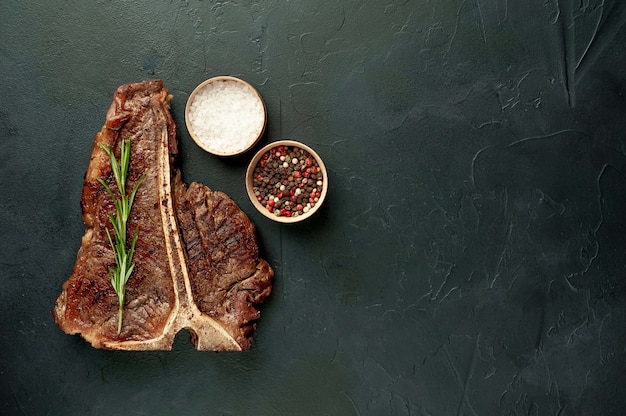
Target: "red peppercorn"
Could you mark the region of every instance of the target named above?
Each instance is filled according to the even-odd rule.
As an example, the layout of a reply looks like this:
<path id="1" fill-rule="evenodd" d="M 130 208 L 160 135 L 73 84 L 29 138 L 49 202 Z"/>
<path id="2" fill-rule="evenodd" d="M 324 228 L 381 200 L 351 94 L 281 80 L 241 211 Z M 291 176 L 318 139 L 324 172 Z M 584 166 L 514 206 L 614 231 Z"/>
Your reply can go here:
<path id="1" fill-rule="evenodd" d="M 309 178 L 310 177 L 310 173 L 308 171 L 304 171 L 306 172 L 303 172 L 303 176 L 306 178 Z"/>
<path id="2" fill-rule="evenodd" d="M 260 172 L 258 175 L 257 173 L 257 180 L 259 180 L 259 181 L 263 180 L 263 176 Z"/>
<path id="3" fill-rule="evenodd" d="M 303 209 L 303 205 L 301 204 L 297 204 L 296 208 L 298 211 L 302 211 Z"/>
<path id="4" fill-rule="evenodd" d="M 293 174 L 294 178 L 300 178 L 301 176 L 301 172 L 299 171 L 295 171 Z"/>
<path id="5" fill-rule="evenodd" d="M 273 207 L 275 205 L 275 201 L 273 199 L 269 199 L 267 203 L 268 207 Z"/>

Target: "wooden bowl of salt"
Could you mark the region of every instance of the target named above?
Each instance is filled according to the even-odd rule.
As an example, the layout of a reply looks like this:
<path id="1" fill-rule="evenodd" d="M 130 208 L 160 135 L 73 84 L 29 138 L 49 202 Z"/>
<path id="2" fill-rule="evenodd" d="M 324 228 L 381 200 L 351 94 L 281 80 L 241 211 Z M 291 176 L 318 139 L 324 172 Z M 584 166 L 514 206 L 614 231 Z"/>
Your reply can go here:
<path id="1" fill-rule="evenodd" d="M 233 156 L 242 154 L 249 150 L 257 143 L 264 133 L 266 125 L 267 114 L 265 105 L 258 91 L 247 82 L 233 76 L 217 76 L 203 82 L 195 88 L 189 97 L 185 110 L 185 121 L 189 133 L 198 146 L 209 153 L 219 156 Z"/>

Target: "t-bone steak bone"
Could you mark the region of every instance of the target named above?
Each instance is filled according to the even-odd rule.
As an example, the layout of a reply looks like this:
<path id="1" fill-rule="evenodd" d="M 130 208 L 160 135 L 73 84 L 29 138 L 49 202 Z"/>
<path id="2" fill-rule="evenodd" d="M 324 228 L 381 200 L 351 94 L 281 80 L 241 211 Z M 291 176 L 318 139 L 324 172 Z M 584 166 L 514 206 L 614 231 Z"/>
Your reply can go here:
<path id="1" fill-rule="evenodd" d="M 81 202 L 85 231 L 71 276 L 64 284 L 53 311 L 54 318 L 62 330 L 69 334 L 79 334 L 96 348 L 128 350 L 170 350 L 177 332 L 185 328 L 190 331 L 192 342 L 198 350 L 223 351 L 238 351 L 250 348 L 259 312 L 257 308 L 271 292 L 273 272 L 268 263 L 259 257 L 254 227 L 248 218 L 226 194 L 213 191 L 200 183 L 193 183 L 187 188 L 182 182 L 180 173 L 174 166 L 177 149 L 176 128 L 169 111 L 171 97 L 160 79 L 123 85 L 117 89 L 102 130 L 96 135 L 84 183 Z M 107 226 L 112 233 L 109 216 L 114 210 L 112 198 L 97 179 L 102 178 L 115 190 L 115 185 L 109 158 L 98 144 L 103 143 L 112 148 L 118 157 L 121 141 L 131 137 L 131 159 L 127 182 L 128 190 L 143 173 L 145 177 L 137 192 L 128 225 L 128 235 L 132 236 L 138 226 L 139 232 L 134 257 L 135 269 L 127 284 L 121 334 L 117 332 L 118 307 L 116 295 L 110 281 L 109 269 L 114 266 L 114 256 L 106 232 Z"/>

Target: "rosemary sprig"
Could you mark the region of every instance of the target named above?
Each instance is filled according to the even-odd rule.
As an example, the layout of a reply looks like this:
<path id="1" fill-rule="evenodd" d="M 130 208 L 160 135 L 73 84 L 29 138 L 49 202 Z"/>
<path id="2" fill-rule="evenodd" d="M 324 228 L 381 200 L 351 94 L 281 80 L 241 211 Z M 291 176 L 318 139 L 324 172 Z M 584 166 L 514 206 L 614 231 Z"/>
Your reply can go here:
<path id="1" fill-rule="evenodd" d="M 114 202 L 115 208 L 115 213 L 111 213 L 109 217 L 115 234 L 113 238 L 107 227 L 106 232 L 115 256 L 116 266 L 109 270 L 112 285 L 117 295 L 119 307 L 118 330 L 118 336 L 121 332 L 123 311 L 126 285 L 134 269 L 134 264 L 132 260 L 138 235 L 139 228 L 136 227 L 129 249 L 127 246 L 127 223 L 136 193 L 144 178 L 144 174 L 136 181 L 130 193 L 126 194 L 126 180 L 130 162 L 131 139 L 122 140 L 120 158 L 119 163 L 110 147 L 100 142 L 100 146 L 109 156 L 112 170 L 119 193 L 118 199 L 109 186 L 102 178 L 98 178 L 99 183 L 104 187 Z"/>

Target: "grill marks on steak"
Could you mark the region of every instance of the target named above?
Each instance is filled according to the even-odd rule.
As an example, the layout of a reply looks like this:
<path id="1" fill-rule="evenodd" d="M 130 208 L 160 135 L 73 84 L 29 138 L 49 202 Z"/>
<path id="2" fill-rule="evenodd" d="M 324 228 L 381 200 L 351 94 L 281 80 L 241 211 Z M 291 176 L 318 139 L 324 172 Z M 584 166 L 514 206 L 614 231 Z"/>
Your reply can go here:
<path id="1" fill-rule="evenodd" d="M 159 80 L 123 85 L 116 92 L 104 126 L 96 136 L 85 180 L 81 202 L 86 229 L 73 271 L 57 300 L 53 313 L 61 329 L 70 334 L 78 333 L 96 348 L 139 350 L 171 349 L 175 334 L 183 328 L 190 329 L 195 347 L 200 350 L 239 350 L 249 348 L 259 313 L 256 307 L 270 294 L 273 272 L 267 263 L 259 258 L 254 227 L 245 214 L 225 194 L 212 191 L 203 185 L 194 182 L 187 190 L 173 164 L 177 149 L 174 123 L 169 112 L 170 97 Z M 130 188 L 143 172 L 145 178 L 136 195 L 129 223 L 129 236 L 139 226 L 139 235 L 134 256 L 135 270 L 127 284 L 122 333 L 117 335 L 117 297 L 110 283 L 108 269 L 114 265 L 114 256 L 104 227 L 110 227 L 109 214 L 115 211 L 110 197 L 96 179 L 103 176 L 115 190 L 109 159 L 98 143 L 105 143 L 119 153 L 120 141 L 133 136 L 128 184 Z"/>

